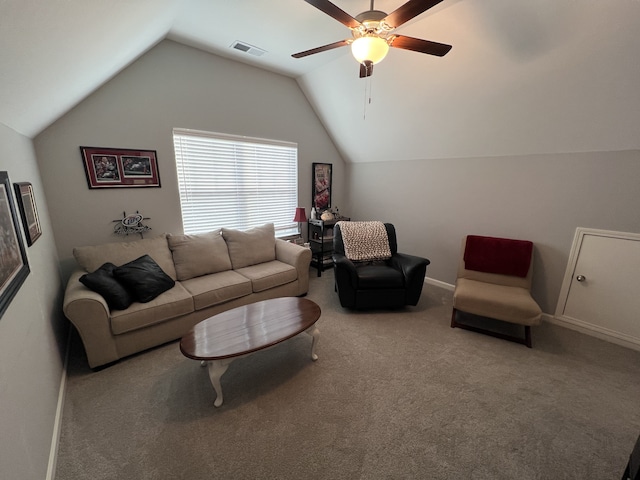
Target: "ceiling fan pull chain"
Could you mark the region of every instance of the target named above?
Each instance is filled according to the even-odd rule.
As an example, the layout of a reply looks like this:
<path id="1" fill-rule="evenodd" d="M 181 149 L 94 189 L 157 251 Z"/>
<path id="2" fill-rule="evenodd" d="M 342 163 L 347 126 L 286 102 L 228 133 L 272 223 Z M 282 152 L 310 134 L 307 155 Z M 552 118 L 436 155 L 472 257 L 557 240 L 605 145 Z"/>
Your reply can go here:
<path id="1" fill-rule="evenodd" d="M 367 105 L 372 103 L 372 77 L 370 76 L 365 79 L 364 97 L 363 116 L 363 120 L 366 120 L 366 117 Z"/>
<path id="2" fill-rule="evenodd" d="M 367 84 L 365 80 L 364 89 L 364 94 L 363 113 L 363 120 L 366 120 L 367 101 Z"/>

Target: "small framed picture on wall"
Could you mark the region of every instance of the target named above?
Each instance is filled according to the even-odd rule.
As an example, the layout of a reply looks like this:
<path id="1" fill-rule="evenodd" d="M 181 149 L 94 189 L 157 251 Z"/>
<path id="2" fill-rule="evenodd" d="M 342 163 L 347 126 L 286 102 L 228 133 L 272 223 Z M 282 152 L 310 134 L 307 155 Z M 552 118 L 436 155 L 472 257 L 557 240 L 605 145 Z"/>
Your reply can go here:
<path id="1" fill-rule="evenodd" d="M 17 201 L 19 207 L 26 236 L 28 246 L 30 246 L 42 235 L 42 231 L 38 214 L 35 201 L 32 184 L 27 182 L 14 183 L 14 185 Z"/>

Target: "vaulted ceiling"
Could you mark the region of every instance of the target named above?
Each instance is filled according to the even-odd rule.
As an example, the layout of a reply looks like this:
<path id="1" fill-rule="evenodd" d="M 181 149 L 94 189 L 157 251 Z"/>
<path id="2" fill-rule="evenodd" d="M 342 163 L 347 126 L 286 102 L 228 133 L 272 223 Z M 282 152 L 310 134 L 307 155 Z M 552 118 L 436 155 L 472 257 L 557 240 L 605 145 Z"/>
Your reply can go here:
<path id="1" fill-rule="evenodd" d="M 0 0 L 0 123 L 31 138 L 160 41 L 166 38 L 295 78 L 344 157 L 354 162 L 640 149 L 640 61 L 640 2 L 636 0 L 446 0 L 401 27 L 398 33 L 453 45 L 452 52 L 441 58 L 393 48 L 369 80 L 358 78 L 358 65 L 346 47 L 295 60 L 290 54 L 350 37 L 348 28 L 302 0 L 102 0 Z M 335 4 L 353 16 L 370 8 L 369 0 L 334 0 Z M 230 48 L 237 40 L 266 51 L 259 57 Z M 377 0 L 374 8 L 391 13 L 405 0 Z"/>

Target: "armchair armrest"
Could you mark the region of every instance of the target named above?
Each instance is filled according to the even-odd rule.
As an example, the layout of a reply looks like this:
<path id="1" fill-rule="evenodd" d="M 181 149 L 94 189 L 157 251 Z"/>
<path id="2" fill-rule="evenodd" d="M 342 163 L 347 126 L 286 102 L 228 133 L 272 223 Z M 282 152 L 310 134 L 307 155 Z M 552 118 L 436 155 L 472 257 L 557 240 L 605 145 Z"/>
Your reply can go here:
<path id="1" fill-rule="evenodd" d="M 344 254 L 334 252 L 332 256 L 334 264 L 335 284 L 340 300 L 341 305 L 348 308 L 356 306 L 356 293 L 358 286 L 358 276 L 355 266 L 352 261 L 347 258 Z"/>
<path id="2" fill-rule="evenodd" d="M 406 292 L 406 303 L 410 305 L 416 305 L 419 300 L 423 286 L 427 267 L 430 263 L 429 259 L 402 253 L 397 253 L 392 256 L 390 262 L 393 267 L 402 271 L 405 278 Z"/>
<path id="3" fill-rule="evenodd" d="M 338 253 L 334 253 L 332 257 L 336 271 L 336 277 L 341 276 L 345 276 L 349 279 L 351 283 L 355 285 L 357 282 L 357 274 L 356 269 L 354 263 L 350 260 L 343 254 Z"/>
<path id="4" fill-rule="evenodd" d="M 406 278 L 413 278 L 417 273 L 419 274 L 422 267 L 427 267 L 430 263 L 428 259 L 412 255 L 400 253 L 395 253 L 390 260 L 392 266 L 402 271 Z"/>

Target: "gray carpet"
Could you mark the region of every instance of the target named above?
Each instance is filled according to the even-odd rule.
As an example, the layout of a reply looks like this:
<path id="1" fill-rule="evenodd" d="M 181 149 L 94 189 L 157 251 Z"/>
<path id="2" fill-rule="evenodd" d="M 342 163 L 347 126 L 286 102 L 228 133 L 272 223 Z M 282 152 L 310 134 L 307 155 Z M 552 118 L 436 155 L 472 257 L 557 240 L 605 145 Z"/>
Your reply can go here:
<path id="1" fill-rule="evenodd" d="M 319 361 L 310 361 L 311 337 L 302 334 L 272 349 L 235 361 L 221 379 L 226 403 L 220 408 L 213 408 L 214 394 L 205 369 L 180 354 L 177 341 L 132 357 L 95 373 L 88 368 L 78 337 L 73 340 L 55 479 L 400 479 L 620 479 L 640 429 L 640 353 L 550 324 L 533 329 L 533 349 L 477 333 L 450 328 L 451 292 L 427 284 L 418 306 L 399 311 L 353 312 L 342 309 L 333 290 L 333 274 L 329 270 L 320 279 L 312 275 L 309 297 L 321 306 Z"/>

